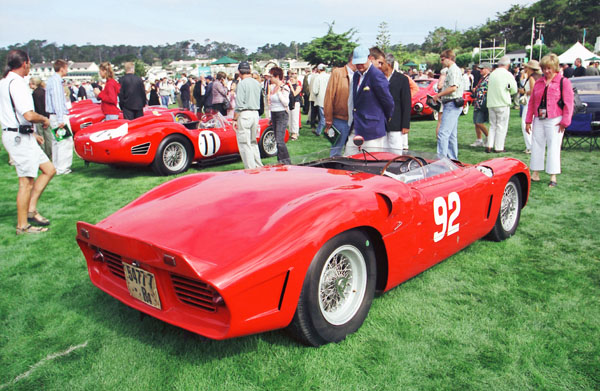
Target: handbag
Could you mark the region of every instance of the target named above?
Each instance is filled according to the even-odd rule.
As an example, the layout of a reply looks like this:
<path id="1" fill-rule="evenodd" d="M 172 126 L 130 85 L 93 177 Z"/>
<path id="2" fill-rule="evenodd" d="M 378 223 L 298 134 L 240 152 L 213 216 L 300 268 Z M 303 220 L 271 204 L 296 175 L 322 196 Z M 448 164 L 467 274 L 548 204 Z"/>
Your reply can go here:
<path id="1" fill-rule="evenodd" d="M 223 102 L 223 106 L 225 110 L 228 110 L 232 108 L 231 103 L 227 97 L 225 97 Z"/>

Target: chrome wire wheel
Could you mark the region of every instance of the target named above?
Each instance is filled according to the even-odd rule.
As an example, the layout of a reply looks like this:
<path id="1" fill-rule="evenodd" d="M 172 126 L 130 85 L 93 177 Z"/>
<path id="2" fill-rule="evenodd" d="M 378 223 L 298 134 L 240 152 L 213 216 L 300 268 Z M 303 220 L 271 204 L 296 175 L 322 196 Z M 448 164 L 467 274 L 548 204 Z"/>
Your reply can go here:
<path id="1" fill-rule="evenodd" d="M 277 154 L 277 144 L 274 131 L 272 128 L 267 130 L 266 129 L 265 133 L 262 138 L 262 146 L 266 156 L 273 156 Z"/>
<path id="2" fill-rule="evenodd" d="M 367 272 L 366 263 L 362 253 L 355 247 L 351 245 L 344 245 L 336 249 L 329 257 L 324 265 L 319 279 L 318 290 L 318 300 L 321 313 L 327 322 L 334 325 L 340 325 L 344 324 L 353 318 L 362 304 L 367 285 Z"/>
<path id="3" fill-rule="evenodd" d="M 187 162 L 187 151 L 184 145 L 178 141 L 174 141 L 167 145 L 163 153 L 163 161 L 164 165 L 168 170 L 173 171 L 177 171 L 182 169 L 186 166 Z"/>
<path id="4" fill-rule="evenodd" d="M 505 187 L 500 209 L 500 219 L 502 227 L 505 231 L 511 231 L 514 227 L 516 223 L 518 218 L 519 198 L 519 193 L 514 182 L 510 180 Z"/>

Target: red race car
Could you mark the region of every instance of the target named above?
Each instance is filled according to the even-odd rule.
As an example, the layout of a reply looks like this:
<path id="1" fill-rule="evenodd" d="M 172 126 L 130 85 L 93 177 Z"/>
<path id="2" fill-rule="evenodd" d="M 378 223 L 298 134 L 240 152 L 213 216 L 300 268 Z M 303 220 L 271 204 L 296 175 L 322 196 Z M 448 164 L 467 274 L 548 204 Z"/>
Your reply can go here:
<path id="1" fill-rule="evenodd" d="M 89 126 L 103 121 L 105 117 L 101 110 L 100 104 L 96 104 L 89 100 L 85 100 L 73 103 L 76 105 L 69 110 L 69 121 L 74 134 Z M 171 109 L 160 106 L 146 106 L 144 109 L 144 116 L 153 115 L 157 113 L 169 113 L 173 115 L 168 121 L 176 120 L 174 121 L 184 123 L 198 120 L 197 116 L 191 111 L 179 108 L 173 108 Z M 122 113 L 118 117 L 123 118 Z"/>
<path id="2" fill-rule="evenodd" d="M 427 94 L 432 96 L 436 94 L 434 87 L 437 85 L 438 79 L 420 79 L 415 81 L 420 88 L 419 92 L 412 96 L 411 109 L 411 118 L 416 118 L 429 117 L 437 121 L 438 117 L 438 113 L 426 104 Z M 463 98 L 465 102 L 463 106 L 463 110 L 462 114 L 465 115 L 469 112 L 469 108 L 473 101 L 470 91 L 463 92 Z"/>
<path id="3" fill-rule="evenodd" d="M 121 120 L 103 122 L 87 127 L 74 135 L 75 151 L 84 161 L 122 166 L 152 166 L 155 172 L 161 175 L 172 175 L 186 171 L 193 161 L 237 154 L 238 150 L 236 134 L 230 121 L 220 114 L 204 115 L 201 120 L 184 123 L 174 122 L 170 111 L 164 110 L 149 114 L 131 121 Z M 259 120 L 260 132 L 258 140 L 262 157 L 276 156 L 277 149 L 274 131 L 268 119 Z"/>
<path id="4" fill-rule="evenodd" d="M 514 235 L 519 223 L 521 210 L 528 200 L 530 180 L 528 167 L 514 158 L 498 158 L 471 165 L 423 154 L 366 151 L 356 156 L 325 158 L 296 165 L 278 165 L 249 170 L 192 174 L 172 180 L 148 192 L 97 224 L 77 222 L 77 241 L 86 259 L 90 278 L 97 287 L 131 307 L 161 320 L 213 339 L 223 339 L 287 327 L 302 343 L 315 346 L 340 341 L 360 327 L 366 317 L 375 293 L 387 291 L 459 251 L 484 236 L 499 241 Z"/>

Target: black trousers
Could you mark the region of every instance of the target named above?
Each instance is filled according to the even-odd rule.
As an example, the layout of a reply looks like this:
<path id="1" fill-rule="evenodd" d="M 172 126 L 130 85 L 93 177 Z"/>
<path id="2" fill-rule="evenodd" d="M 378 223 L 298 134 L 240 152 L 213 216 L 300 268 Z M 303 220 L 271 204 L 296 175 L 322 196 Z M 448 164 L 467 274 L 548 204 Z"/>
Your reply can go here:
<path id="1" fill-rule="evenodd" d="M 319 114 L 319 110 L 314 101 L 310 101 L 310 126 L 313 128 L 318 124 L 320 115 Z"/>
<path id="2" fill-rule="evenodd" d="M 134 110 L 123 107 L 121 108 L 122 110 L 124 119 L 131 120 L 138 118 L 143 116 L 143 108 L 141 109 L 136 109 Z"/>

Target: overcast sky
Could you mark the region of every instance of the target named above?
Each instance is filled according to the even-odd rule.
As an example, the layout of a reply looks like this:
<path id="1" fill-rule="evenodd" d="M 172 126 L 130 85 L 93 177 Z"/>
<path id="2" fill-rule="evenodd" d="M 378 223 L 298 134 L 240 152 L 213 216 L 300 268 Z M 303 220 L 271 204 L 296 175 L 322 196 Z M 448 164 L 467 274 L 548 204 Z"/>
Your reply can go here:
<path id="1" fill-rule="evenodd" d="M 136 0 L 64 1 L 33 0 L 23 3 L 0 0 L 2 15 L 0 22 L 0 48 L 15 43 L 24 43 L 32 39 L 40 39 L 61 44 L 161 45 L 190 39 L 202 43 L 206 40 L 232 43 L 247 48 L 249 53 L 268 43 L 307 42 L 326 33 L 328 24 L 335 20 L 334 31 L 339 34 L 353 28 L 357 30 L 355 37 L 360 44 L 371 45 L 375 43 L 379 23 L 383 21 L 388 23 L 392 44 L 422 43 L 428 33 L 438 27 L 462 30 L 485 23 L 487 19 L 494 19 L 497 13 L 507 11 L 511 4 L 530 5 L 534 1 L 516 0 L 503 1 L 493 0 L 465 0 L 458 2 L 437 0 L 421 1 L 373 0 L 307 0 L 294 2 L 257 0 L 199 0 Z"/>

